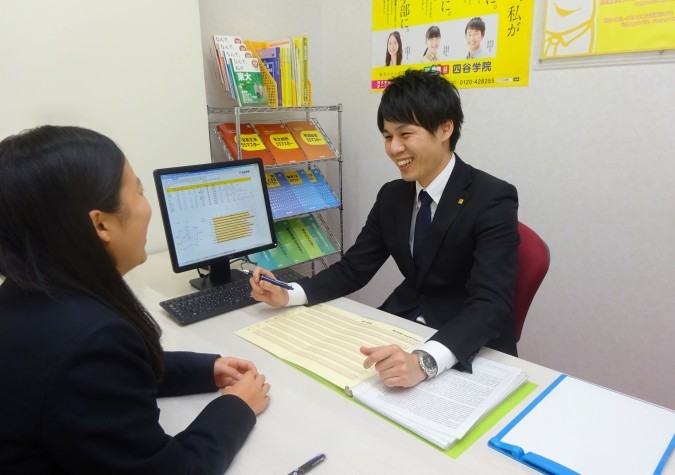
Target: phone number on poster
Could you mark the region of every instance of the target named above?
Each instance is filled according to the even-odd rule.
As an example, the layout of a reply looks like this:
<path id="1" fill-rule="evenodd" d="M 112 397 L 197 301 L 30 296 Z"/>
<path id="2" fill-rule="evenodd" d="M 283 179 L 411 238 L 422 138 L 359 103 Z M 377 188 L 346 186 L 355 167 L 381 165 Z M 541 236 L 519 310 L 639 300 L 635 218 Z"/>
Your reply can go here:
<path id="1" fill-rule="evenodd" d="M 476 78 L 474 79 L 463 79 L 459 80 L 459 86 L 481 85 L 494 84 L 496 79 L 492 78 Z"/>

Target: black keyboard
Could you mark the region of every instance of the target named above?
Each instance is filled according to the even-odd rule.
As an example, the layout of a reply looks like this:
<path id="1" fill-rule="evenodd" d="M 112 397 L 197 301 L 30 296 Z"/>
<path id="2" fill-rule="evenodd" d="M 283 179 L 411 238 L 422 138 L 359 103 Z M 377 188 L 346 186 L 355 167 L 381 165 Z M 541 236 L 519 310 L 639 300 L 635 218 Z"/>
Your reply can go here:
<path id="1" fill-rule="evenodd" d="M 160 302 L 160 306 L 164 308 L 179 324 L 186 325 L 257 303 L 250 295 L 251 289 L 248 277 L 233 282 Z M 274 272 L 278 280 L 289 282 L 297 280 L 302 276 L 298 273 L 289 269 Z"/>

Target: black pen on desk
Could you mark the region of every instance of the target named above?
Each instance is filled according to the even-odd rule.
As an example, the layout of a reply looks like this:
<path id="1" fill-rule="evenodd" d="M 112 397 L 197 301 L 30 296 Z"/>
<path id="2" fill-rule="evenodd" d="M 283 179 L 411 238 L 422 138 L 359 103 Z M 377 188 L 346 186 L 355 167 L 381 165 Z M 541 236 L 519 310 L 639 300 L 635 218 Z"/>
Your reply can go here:
<path id="1" fill-rule="evenodd" d="M 283 288 L 287 290 L 293 290 L 293 287 L 287 283 L 274 279 L 271 278 L 261 274 L 260 277 L 261 280 L 265 281 Z M 254 273 L 251 271 L 243 268 L 242 272 L 248 275 L 252 275 Z"/>
<path id="2" fill-rule="evenodd" d="M 314 467 L 326 459 L 326 454 L 321 453 L 311 459 L 296 469 L 290 472 L 289 475 L 299 475 L 304 474 L 310 471 Z"/>

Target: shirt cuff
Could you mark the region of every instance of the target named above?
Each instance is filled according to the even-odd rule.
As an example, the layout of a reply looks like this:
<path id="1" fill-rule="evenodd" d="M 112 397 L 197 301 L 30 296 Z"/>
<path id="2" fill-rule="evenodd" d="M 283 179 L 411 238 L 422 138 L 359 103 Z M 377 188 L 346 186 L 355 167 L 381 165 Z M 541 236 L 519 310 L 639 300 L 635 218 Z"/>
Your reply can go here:
<path id="1" fill-rule="evenodd" d="M 438 376 L 444 371 L 453 367 L 458 361 L 454 354 L 445 346 L 436 341 L 430 340 L 421 345 L 416 349 L 424 351 L 431 355 L 435 360 L 438 368 L 437 375 Z"/>
<path id="2" fill-rule="evenodd" d="M 308 302 L 304 289 L 298 284 L 294 282 L 289 284 L 293 287 L 293 290 L 288 290 L 289 301 L 286 306 L 291 306 L 306 305 Z"/>

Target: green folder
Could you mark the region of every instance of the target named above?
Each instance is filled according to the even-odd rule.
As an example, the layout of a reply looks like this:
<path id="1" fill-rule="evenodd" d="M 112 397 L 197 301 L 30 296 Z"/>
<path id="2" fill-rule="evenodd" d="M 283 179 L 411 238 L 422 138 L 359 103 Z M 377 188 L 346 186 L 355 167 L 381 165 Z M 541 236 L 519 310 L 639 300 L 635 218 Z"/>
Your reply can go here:
<path id="1" fill-rule="evenodd" d="M 278 358 L 308 375 L 325 386 L 360 405 L 360 406 L 397 427 L 430 446 L 454 459 L 458 458 L 461 455 L 505 416 L 511 411 L 531 393 L 539 386 L 531 382 L 526 382 L 489 413 L 468 432 L 465 436 L 450 447 L 445 450 L 428 441 L 356 400 L 347 396 L 343 388 L 338 387 L 327 380 L 295 364 L 281 358 Z"/>

